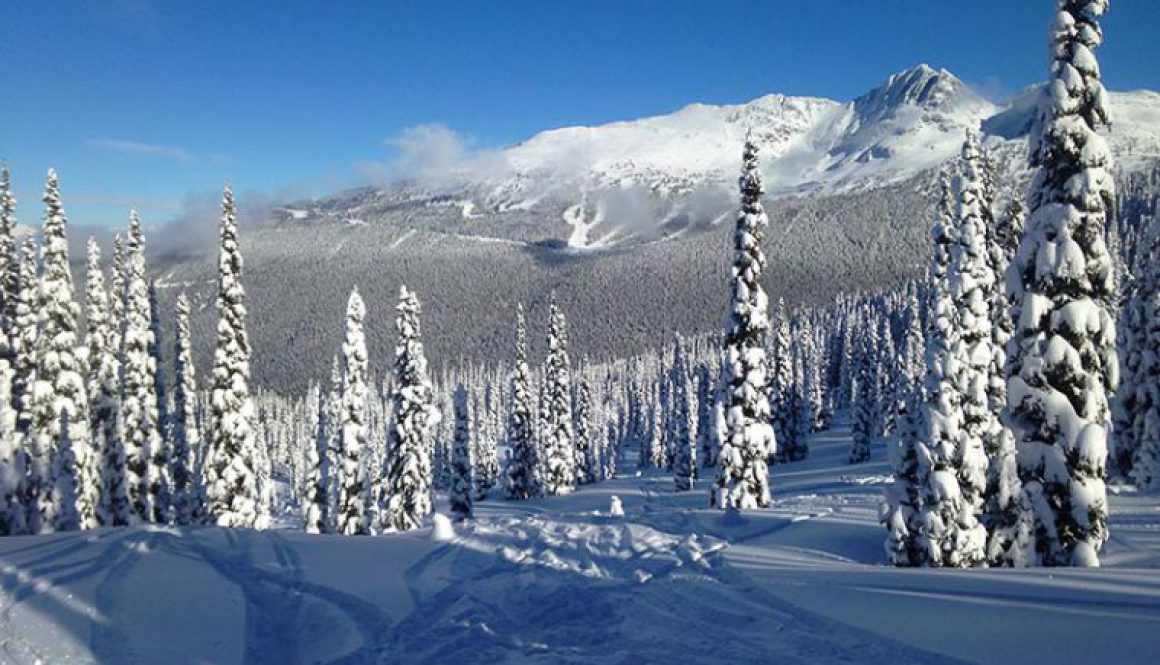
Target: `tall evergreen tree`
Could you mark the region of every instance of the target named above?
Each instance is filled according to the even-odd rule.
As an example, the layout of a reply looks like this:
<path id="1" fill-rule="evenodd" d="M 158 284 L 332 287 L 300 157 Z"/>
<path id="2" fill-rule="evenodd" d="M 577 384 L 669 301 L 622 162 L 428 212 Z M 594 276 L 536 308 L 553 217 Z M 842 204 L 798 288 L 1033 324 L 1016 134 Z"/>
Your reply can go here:
<path id="1" fill-rule="evenodd" d="M 577 383 L 577 389 L 575 399 L 576 403 L 574 411 L 575 456 L 576 484 L 590 484 L 596 481 L 600 474 L 598 470 L 599 465 L 596 438 L 597 434 L 593 428 L 593 411 L 591 387 L 587 378 L 582 376 Z"/>
<path id="2" fill-rule="evenodd" d="M 26 457 L 23 446 L 23 437 L 16 429 L 16 411 L 12 404 L 11 389 L 14 374 L 8 358 L 0 357 L 0 536 L 9 535 L 21 535 L 27 532 L 26 509 L 24 501 L 26 470 Z"/>
<path id="3" fill-rule="evenodd" d="M 770 412 L 767 393 L 768 367 L 764 344 L 769 329 L 768 300 L 760 281 L 766 260 L 761 248 L 768 220 L 761 203 L 763 188 L 758 162 L 757 146 L 748 138 L 744 146 L 742 171 L 739 181 L 741 196 L 741 212 L 737 220 L 734 237 L 734 257 L 731 272 L 732 299 L 725 341 L 722 411 L 725 422 L 725 434 L 719 454 L 717 475 L 711 497 L 711 505 L 720 508 L 748 509 L 768 506 L 771 502 L 767 461 L 776 451 L 775 433 L 769 424 Z"/>
<path id="4" fill-rule="evenodd" d="M 989 290 L 994 278 L 987 255 L 985 193 L 977 143 L 970 134 L 963 146 L 960 176 L 955 180 L 954 205 L 949 221 L 936 225 L 936 259 L 931 272 L 937 275 L 934 326 L 929 337 L 926 432 L 918 452 L 926 468 L 922 515 L 921 549 L 929 565 L 959 567 L 977 566 L 984 561 L 986 532 L 978 520 L 982 512 L 987 468 L 986 446 L 997 425 L 986 394 L 993 359 Z M 944 250 L 946 263 L 942 265 L 939 250 Z"/>
<path id="5" fill-rule="evenodd" d="M 17 221 L 15 215 L 16 200 L 11 191 L 10 176 L 7 164 L 2 164 L 0 168 L 0 346 L 0 357 L 11 358 L 14 352 L 10 346 L 11 338 L 16 334 L 14 330 L 17 304 L 19 293 L 19 272 L 20 258 L 17 249 Z"/>
<path id="6" fill-rule="evenodd" d="M 1098 565 L 1098 552 L 1108 537 L 1105 474 L 1109 417 L 1108 394 L 1116 385 L 1115 327 L 1108 304 L 1115 292 L 1114 267 L 1104 241 L 1105 219 L 1113 201 L 1112 156 L 1097 129 L 1107 124 L 1106 99 L 1094 50 L 1103 41 L 1098 19 L 1107 9 L 1107 0 L 1061 0 L 1051 31 L 1051 69 L 1047 95 L 1030 138 L 1030 160 L 1037 170 L 1029 193 L 1029 224 L 1009 273 L 1008 284 L 1018 323 L 1011 342 L 1008 390 L 1009 419 L 1019 450 L 1019 472 L 1035 513 L 1036 552 L 1046 565 Z"/>
<path id="7" fill-rule="evenodd" d="M 572 424 L 570 360 L 568 355 L 565 319 L 553 293 L 549 307 L 548 355 L 545 366 L 542 402 L 544 406 L 544 438 L 542 442 L 545 474 L 543 492 L 549 496 L 570 493 L 575 485 L 575 446 Z"/>
<path id="8" fill-rule="evenodd" d="M 863 320 L 860 325 L 862 332 L 854 338 L 855 350 L 852 360 L 853 375 L 852 432 L 852 445 L 848 460 L 851 464 L 861 463 L 869 460 L 871 453 L 871 441 L 875 436 L 877 408 L 876 394 L 877 390 L 875 366 L 877 334 L 871 322 Z"/>
<path id="9" fill-rule="evenodd" d="M 31 445 L 42 452 L 35 459 L 49 461 L 49 467 L 33 470 L 39 490 L 39 519 L 31 522 L 34 532 L 94 527 L 98 525 L 97 510 L 100 496 L 97 458 L 91 446 L 83 353 L 78 356 L 80 311 L 75 299 L 68 253 L 67 220 L 61 201 L 56 172 L 49 170 L 43 198 L 46 208 L 43 232 L 42 269 L 38 323 L 40 331 L 35 384 L 31 401 Z"/>
<path id="10" fill-rule="evenodd" d="M 219 259 L 218 289 L 216 303 L 219 318 L 212 381 L 209 447 L 205 469 L 209 520 L 217 526 L 262 528 L 266 526 L 261 511 L 257 472 L 258 454 L 254 420 L 255 414 L 250 388 L 250 346 L 246 325 L 247 312 L 242 277 L 243 262 L 238 243 L 236 212 L 231 189 L 227 185 L 223 195 Z"/>
<path id="11" fill-rule="evenodd" d="M 366 514 L 368 496 L 372 490 L 367 466 L 368 406 L 368 358 L 363 326 L 366 309 L 357 289 L 353 289 L 348 300 L 345 329 L 345 339 L 342 349 L 344 373 L 342 403 L 342 417 L 339 423 L 341 442 L 341 484 L 339 488 L 337 520 L 337 532 L 344 535 L 368 535 L 372 530 Z"/>
<path id="12" fill-rule="evenodd" d="M 1135 393 L 1129 426 L 1133 439 L 1131 474 L 1140 488 L 1152 490 L 1160 489 L 1160 221 L 1152 219 L 1146 246 L 1141 248 L 1142 258 L 1140 264 L 1143 274 L 1139 276 L 1136 298 L 1138 321 L 1139 363 L 1131 385 L 1125 387 Z"/>
<path id="13" fill-rule="evenodd" d="M 451 455 L 451 485 L 449 495 L 451 512 L 455 514 L 459 521 L 473 518 L 472 503 L 475 483 L 473 455 L 470 432 L 471 411 L 466 389 L 461 383 L 456 389 L 454 397 L 455 429 Z"/>
<path id="14" fill-rule="evenodd" d="M 88 244 L 86 295 L 86 304 L 88 364 L 88 382 L 90 431 L 100 466 L 100 497 L 98 517 L 102 525 L 124 525 L 128 523 L 128 501 L 125 489 L 125 456 L 122 438 L 120 414 L 120 365 L 114 332 L 115 321 L 110 320 L 109 302 L 100 261 L 100 249 L 95 239 L 90 238 Z"/>
<path id="15" fill-rule="evenodd" d="M 156 367 L 149 348 L 154 344 L 145 257 L 145 241 L 137 211 L 131 211 L 124 267 L 125 295 L 125 317 L 122 340 L 123 378 L 122 420 L 127 474 L 126 486 L 134 520 L 147 522 L 164 521 L 168 489 L 165 479 L 167 472 L 161 435 L 155 387 Z"/>
<path id="16" fill-rule="evenodd" d="M 155 521 L 165 523 L 173 520 L 173 490 L 172 469 L 174 464 L 171 458 L 172 454 L 171 419 L 169 411 L 169 396 L 165 379 L 161 354 L 161 342 L 162 338 L 160 306 L 155 283 L 152 279 L 148 280 L 149 325 L 150 335 L 147 349 L 152 370 L 156 409 L 156 429 L 158 433 L 158 445 L 153 451 L 153 457 L 150 470 L 151 478 L 151 491 L 154 495 Z"/>
<path id="17" fill-rule="evenodd" d="M 415 294 L 403 286 L 400 290 L 396 321 L 399 336 L 395 358 L 395 381 L 391 430 L 393 447 L 389 462 L 388 481 L 390 494 L 387 506 L 387 517 L 390 528 L 401 531 L 419 528 L 424 517 L 431 512 L 431 430 L 438 420 L 428 376 L 420 329 L 420 304 Z"/>
<path id="18" fill-rule="evenodd" d="M 672 462 L 675 488 L 679 491 L 691 490 L 698 476 L 697 443 L 695 435 L 690 429 L 695 426 L 692 403 L 695 398 L 690 380 L 689 364 L 683 338 L 678 335 L 675 341 L 672 374 L 672 407 L 670 417 L 674 424 L 671 430 L 673 458 Z"/>
<path id="19" fill-rule="evenodd" d="M 506 470 L 505 496 L 509 499 L 529 499 L 538 492 L 538 481 L 535 472 L 537 465 L 533 425 L 535 417 L 530 384 L 530 371 L 528 366 L 525 319 L 522 304 L 517 306 L 516 327 L 515 363 L 510 380 L 510 394 L 509 415 L 506 435 L 509 451 L 509 457 Z"/>
<path id="20" fill-rule="evenodd" d="M 38 279 L 38 251 L 35 239 L 29 236 L 24 239 L 21 254 L 17 300 L 10 343 L 14 356 L 14 374 L 12 386 L 12 403 L 17 412 L 17 430 L 23 435 L 29 433 L 32 417 L 32 390 L 35 384 L 39 333 L 38 318 L 40 307 L 40 295 Z M 29 459 L 29 474 L 38 469 L 37 463 Z M 25 505 L 31 508 L 33 497 L 27 496 Z M 26 488 L 31 491 L 33 487 L 33 480 L 30 476 Z M 35 455 L 39 450 L 32 447 L 28 452 Z"/>
<path id="21" fill-rule="evenodd" d="M 789 430 L 792 426 L 789 401 L 792 377 L 792 359 L 790 337 L 790 327 L 784 302 L 780 297 L 774 310 L 770 348 L 770 363 L 769 400 L 775 437 L 778 444 L 777 462 L 786 462 L 788 450 L 794 442 L 789 441 Z"/>
<path id="22" fill-rule="evenodd" d="M 200 479 L 195 472 L 196 450 L 201 447 L 200 434 L 196 417 L 196 379 L 192 353 L 192 341 L 190 329 L 190 305 L 187 296 L 183 293 L 178 296 L 175 307 L 174 366 L 174 411 L 171 416 L 172 460 L 172 476 L 174 519 L 178 525 L 194 524 L 198 522 L 203 493 Z"/>

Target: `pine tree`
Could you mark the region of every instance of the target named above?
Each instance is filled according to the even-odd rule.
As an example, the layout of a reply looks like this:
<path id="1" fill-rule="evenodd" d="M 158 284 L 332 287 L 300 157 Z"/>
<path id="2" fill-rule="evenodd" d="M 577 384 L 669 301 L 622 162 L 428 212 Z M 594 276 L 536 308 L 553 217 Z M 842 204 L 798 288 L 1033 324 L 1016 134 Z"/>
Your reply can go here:
<path id="1" fill-rule="evenodd" d="M 188 298 L 184 293 L 178 296 L 175 307 L 174 364 L 174 412 L 171 417 L 172 455 L 172 475 L 174 518 L 178 525 L 197 524 L 202 491 L 200 480 L 195 472 L 195 452 L 201 445 L 200 434 L 196 418 L 196 378 L 192 355 L 192 344 L 190 328 L 190 306 Z"/>
<path id="2" fill-rule="evenodd" d="M 451 486 L 449 495 L 451 512 L 455 514 L 458 520 L 467 520 L 473 517 L 472 503 L 475 483 L 474 464 L 470 433 L 471 412 L 466 390 L 461 383 L 455 391 L 454 402 L 455 420 L 456 424 L 451 456 Z"/>
<path id="3" fill-rule="evenodd" d="M 670 417 L 675 425 L 671 428 L 673 459 L 672 463 L 675 488 L 679 491 L 691 490 L 698 476 L 697 451 L 697 440 L 690 427 L 695 426 L 692 413 L 693 388 L 690 384 L 690 375 L 687 356 L 683 339 L 678 335 L 675 342 L 672 373 L 672 400 L 673 404 Z"/>
<path id="4" fill-rule="evenodd" d="M 169 397 L 162 368 L 163 362 L 161 356 L 161 319 L 159 302 L 154 281 L 148 280 L 149 325 L 150 335 L 147 349 L 153 378 L 153 385 L 155 394 L 156 416 L 155 427 L 158 433 L 158 446 L 154 448 L 150 471 L 151 477 L 151 491 L 154 497 L 154 521 L 161 523 L 167 523 L 173 520 L 172 456 L 171 421 L 169 410 Z"/>
<path id="5" fill-rule="evenodd" d="M 1147 246 L 1141 249 L 1144 258 L 1140 262 L 1143 273 L 1139 278 L 1136 300 L 1139 328 L 1140 359 L 1133 385 L 1135 396 L 1130 427 L 1134 438 L 1131 469 L 1132 476 L 1140 488 L 1151 490 L 1160 489 L 1160 221 L 1152 219 Z"/>
<path id="6" fill-rule="evenodd" d="M 16 429 L 16 411 L 12 404 L 11 389 L 14 374 L 8 358 L 0 357 L 0 536 L 9 535 L 21 535 L 26 533 L 26 508 L 24 502 L 26 467 L 26 457 L 23 447 L 23 437 Z"/>
<path id="7" fill-rule="evenodd" d="M 11 192 L 10 176 L 7 164 L 2 164 L 0 168 L 0 357 L 11 359 L 15 352 L 11 347 L 11 338 L 15 336 L 15 324 L 16 310 L 19 294 L 19 273 L 20 259 L 17 249 L 16 241 L 17 221 L 14 214 L 17 201 Z"/>
<path id="8" fill-rule="evenodd" d="M 122 439 L 120 415 L 120 366 L 114 333 L 114 322 L 110 319 L 109 302 L 100 261 L 100 249 L 95 239 L 90 238 L 88 244 L 86 295 L 88 370 L 87 390 L 89 397 L 90 431 L 100 466 L 100 498 L 98 516 L 101 525 L 124 525 L 128 523 L 128 501 L 125 489 L 124 465 L 125 457 Z"/>
<path id="9" fill-rule="evenodd" d="M 711 497 L 711 505 L 718 508 L 748 509 L 768 506 L 771 502 L 767 460 L 776 452 L 776 443 L 773 430 L 769 425 L 770 413 L 767 394 L 768 366 L 763 345 L 769 329 L 768 299 L 759 281 L 766 262 L 761 246 L 768 221 L 761 204 L 763 190 L 756 145 L 748 138 L 744 147 L 742 173 L 739 179 L 742 207 L 736 223 L 731 281 L 732 300 L 726 333 L 722 409 L 725 421 L 725 434 L 719 454 L 718 471 Z"/>
<path id="10" fill-rule="evenodd" d="M 366 512 L 367 498 L 371 491 L 367 465 L 368 358 L 363 326 L 366 311 L 364 303 L 356 288 L 352 290 L 348 300 L 345 329 L 345 339 L 342 349 L 344 373 L 342 403 L 342 417 L 338 424 L 341 441 L 341 480 L 338 499 L 337 532 L 344 535 L 368 535 L 371 531 Z"/>
<path id="11" fill-rule="evenodd" d="M 12 388 L 12 403 L 17 412 L 17 431 L 23 435 L 29 433 L 32 417 L 32 390 L 35 384 L 39 333 L 38 318 L 40 307 L 40 295 L 38 277 L 37 246 L 34 238 L 28 235 L 23 242 L 19 272 L 19 286 L 14 321 L 13 333 L 10 342 L 14 355 L 14 374 Z M 29 460 L 28 470 L 30 474 L 38 469 L 37 462 Z M 28 495 L 25 499 L 27 508 L 32 509 L 34 498 Z M 25 488 L 30 491 L 34 487 L 31 476 Z M 38 449 L 29 449 L 29 454 L 38 454 Z"/>
<path id="12" fill-rule="evenodd" d="M 122 341 L 123 375 L 122 423 L 126 462 L 126 486 L 134 520 L 147 522 L 164 521 L 166 485 L 159 462 L 164 453 L 160 430 L 155 387 L 156 366 L 149 352 L 153 337 L 145 258 L 144 237 L 137 211 L 131 211 L 124 269 L 125 293 L 125 316 Z"/>
<path id="13" fill-rule="evenodd" d="M 437 423 L 438 413 L 434 406 L 420 330 L 420 306 L 416 295 L 403 286 L 400 290 L 396 321 L 399 337 L 396 349 L 392 434 L 393 449 L 389 462 L 388 480 L 390 497 L 387 506 L 388 525 L 399 532 L 420 528 L 423 518 L 431 512 L 431 470 L 430 455 L 432 427 Z"/>
<path id="14" fill-rule="evenodd" d="M 522 305 L 517 305 L 515 357 L 510 383 L 510 409 L 506 434 L 510 455 L 506 470 L 505 496 L 509 499 L 521 500 L 534 497 L 538 490 L 535 472 L 537 465 L 533 427 L 534 417 L 530 381 L 530 372 L 527 360 L 526 325 Z"/>
<path id="15" fill-rule="evenodd" d="M 570 362 L 568 356 L 565 318 L 559 308 L 553 293 L 549 307 L 548 356 L 545 365 L 542 402 L 544 406 L 544 434 L 543 445 L 545 473 L 543 491 L 546 495 L 553 496 L 571 492 L 575 485 L 575 447 L 572 424 Z"/>
<path id="16" fill-rule="evenodd" d="M 593 430 L 591 388 L 587 378 L 581 377 L 577 383 L 576 402 L 574 411 L 575 455 L 576 481 L 577 485 L 590 484 L 596 481 L 599 475 L 598 466 L 599 466 L 596 448 L 596 434 Z"/>
<path id="17" fill-rule="evenodd" d="M 875 437 L 877 404 L 876 397 L 875 352 L 877 336 L 872 326 L 864 321 L 862 334 L 855 338 L 855 350 L 852 361 L 854 379 L 853 384 L 854 388 L 852 408 L 852 445 L 848 461 L 852 464 L 861 463 L 869 460 L 871 453 L 871 440 Z"/>
<path id="18" fill-rule="evenodd" d="M 924 421 L 926 396 L 923 383 L 926 374 L 925 351 L 925 337 L 921 327 L 920 300 L 916 291 L 909 294 L 906 338 L 904 352 L 908 388 L 899 403 L 896 438 L 889 447 L 889 460 L 893 470 L 894 482 L 887 488 L 881 518 L 889 533 L 885 546 L 888 560 L 893 565 L 903 567 L 918 566 L 925 560 L 918 541 L 922 529 L 920 521 L 925 475 L 925 470 L 919 459 L 919 448 L 921 439 L 927 429 Z"/>
<path id="19" fill-rule="evenodd" d="M 327 394 L 319 387 L 317 394 L 315 427 L 313 445 L 308 446 L 308 472 L 306 501 L 303 510 L 305 529 L 307 533 L 329 533 L 330 507 L 329 497 L 331 473 L 329 447 L 330 433 L 329 408 Z"/>
<path id="20" fill-rule="evenodd" d="M 210 409 L 209 453 L 205 465 L 209 520 L 218 526 L 260 528 L 266 526 L 261 514 L 257 473 L 258 453 L 253 419 L 255 414 L 250 389 L 250 346 L 246 326 L 245 294 L 241 279 L 243 263 L 238 244 L 236 215 L 232 191 L 226 186 L 223 197 L 220 237 L 219 270 L 217 301 L 218 320 Z"/>
<path id="21" fill-rule="evenodd" d="M 792 426 L 789 399 L 791 389 L 792 357 L 790 349 L 790 327 L 784 302 L 780 297 L 774 310 L 773 325 L 774 333 L 771 337 L 770 358 L 770 367 L 772 371 L 769 384 L 769 401 L 775 438 L 778 443 L 777 461 L 782 462 L 786 461 L 788 452 L 793 443 L 789 439 L 789 430 Z"/>
<path id="22" fill-rule="evenodd" d="M 993 356 L 990 306 L 988 291 L 994 278 L 987 256 L 985 192 L 977 143 L 969 133 L 962 152 L 961 174 L 955 181 L 952 215 L 935 223 L 935 258 L 931 273 L 936 275 L 934 325 L 929 336 L 926 432 L 918 452 L 925 472 L 920 541 L 926 564 L 934 566 L 971 567 L 984 562 L 986 531 L 978 520 L 982 512 L 987 469 L 986 444 L 997 425 L 986 394 Z"/>
<path id="23" fill-rule="evenodd" d="M 49 170 L 44 195 L 46 208 L 43 232 L 42 263 L 43 271 L 40 283 L 39 335 L 35 386 L 31 402 L 31 446 L 40 452 L 33 457 L 38 462 L 48 461 L 49 466 L 30 470 L 39 497 L 38 518 L 29 521 L 34 532 L 98 527 L 97 512 L 100 496 L 98 462 L 91 446 L 83 354 L 77 355 L 80 310 L 75 300 L 68 254 L 67 221 L 61 202 L 56 172 Z"/>
<path id="24" fill-rule="evenodd" d="M 1107 0 L 1062 0 L 1051 29 L 1051 70 L 1047 99 L 1030 136 L 1031 165 L 1037 169 L 1030 191 L 1028 227 L 1010 271 L 1008 283 L 1018 325 L 1011 342 L 1008 393 L 1009 421 L 1019 449 L 1019 472 L 1035 513 L 1036 551 L 1046 565 L 1098 565 L 1098 552 L 1108 537 L 1105 474 L 1109 417 L 1108 394 L 1116 385 L 1115 327 L 1108 303 L 1115 292 L 1114 267 L 1104 241 L 1104 223 L 1114 196 L 1110 152 L 1096 130 L 1107 123 L 1106 98 L 1093 50 L 1103 41 L 1098 19 L 1107 8 Z"/>

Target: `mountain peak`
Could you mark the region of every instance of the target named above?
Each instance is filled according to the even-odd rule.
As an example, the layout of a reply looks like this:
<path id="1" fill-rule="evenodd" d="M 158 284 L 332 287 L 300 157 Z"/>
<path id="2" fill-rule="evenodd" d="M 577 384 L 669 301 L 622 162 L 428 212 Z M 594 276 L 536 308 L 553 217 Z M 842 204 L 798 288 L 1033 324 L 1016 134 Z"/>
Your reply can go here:
<path id="1" fill-rule="evenodd" d="M 977 94 L 951 73 L 944 69 L 935 69 L 923 63 L 912 68 L 893 74 L 881 85 L 855 100 L 855 106 L 863 118 L 880 118 L 903 106 L 911 106 L 933 111 L 946 107 L 965 97 L 967 101 L 982 101 Z"/>

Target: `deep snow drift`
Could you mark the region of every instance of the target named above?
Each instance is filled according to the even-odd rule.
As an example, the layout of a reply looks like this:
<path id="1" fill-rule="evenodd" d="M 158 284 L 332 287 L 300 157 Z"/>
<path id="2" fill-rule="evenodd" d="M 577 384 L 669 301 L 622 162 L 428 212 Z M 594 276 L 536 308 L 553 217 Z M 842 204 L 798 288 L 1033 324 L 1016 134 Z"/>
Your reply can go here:
<path id="1" fill-rule="evenodd" d="M 456 526 L 453 540 L 432 539 L 431 529 L 374 538 L 308 535 L 292 531 L 137 528 L 0 539 L 0 662 L 230 663 L 363 662 L 674 663 L 832 663 L 1057 662 L 1152 663 L 1160 647 L 1160 498 L 1112 488 L 1112 535 L 1099 570 L 901 570 L 885 567 L 877 507 L 888 472 L 880 446 L 869 464 L 847 466 L 848 432 L 842 428 L 813 437 L 809 461 L 773 467 L 774 508 L 731 517 L 707 509 L 707 480 L 695 492 L 676 494 L 669 476 L 629 477 L 585 488 L 572 496 L 523 502 L 489 501 L 476 504 L 477 520 Z M 625 517 L 609 515 L 611 496 L 622 499 Z"/>

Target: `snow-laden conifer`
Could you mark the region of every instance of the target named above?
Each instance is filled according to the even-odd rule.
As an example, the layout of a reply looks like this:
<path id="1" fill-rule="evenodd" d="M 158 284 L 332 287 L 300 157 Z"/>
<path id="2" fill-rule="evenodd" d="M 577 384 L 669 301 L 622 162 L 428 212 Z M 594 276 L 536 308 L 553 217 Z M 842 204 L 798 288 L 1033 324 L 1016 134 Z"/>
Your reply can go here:
<path id="1" fill-rule="evenodd" d="M 1105 473 L 1109 419 L 1108 394 L 1116 385 L 1115 327 L 1108 303 L 1115 292 L 1114 266 L 1104 241 L 1104 225 L 1114 195 L 1110 151 L 1097 129 L 1107 124 L 1106 99 L 1094 50 L 1103 40 L 1098 20 L 1107 8 L 1106 0 L 1061 0 L 1051 27 L 1051 70 L 1044 100 L 1030 138 L 1030 162 L 1037 170 L 1030 189 L 1028 226 L 1007 277 L 1009 294 L 1017 310 L 1010 348 L 1008 393 L 1009 421 L 1017 443 L 1020 476 L 1035 512 L 1036 551 L 1046 565 L 1098 565 L 1098 553 L 1108 536 Z"/>
<path id="2" fill-rule="evenodd" d="M 209 521 L 219 526 L 265 528 L 266 524 L 261 513 L 257 473 L 258 453 L 254 422 L 255 414 L 250 388 L 250 345 L 246 325 L 247 312 L 242 277 L 243 262 L 238 243 L 236 212 L 231 189 L 227 186 L 223 194 L 216 305 L 218 316 L 210 404 L 210 426 L 205 475 Z"/>
<path id="3" fill-rule="evenodd" d="M 950 218 L 937 220 L 934 232 L 935 256 L 931 273 L 935 275 L 933 323 L 928 340 L 928 373 L 925 434 L 918 450 L 926 476 L 922 503 L 920 549 L 928 566 L 973 567 L 984 562 L 986 533 L 978 518 L 982 512 L 987 469 L 986 444 L 998 424 L 989 403 L 987 390 L 993 358 L 989 291 L 994 275 L 988 260 L 986 203 L 977 142 L 969 135 L 962 149 L 961 174 L 956 180 Z"/>
<path id="4" fill-rule="evenodd" d="M 598 434 L 593 428 L 593 415 L 592 392 L 588 379 L 583 376 L 577 381 L 575 400 L 574 421 L 576 483 L 579 485 L 594 483 L 599 476 L 598 445 L 596 441 Z"/>
<path id="5" fill-rule="evenodd" d="M 7 164 L 1 164 L 0 169 L 0 347 L 0 357 L 7 357 L 10 361 L 14 352 L 10 345 L 14 332 L 16 309 L 19 291 L 19 270 L 20 258 L 17 248 L 17 221 L 15 215 L 16 200 L 11 191 L 10 176 Z"/>
<path id="6" fill-rule="evenodd" d="M 363 325 L 366 312 L 365 305 L 356 288 L 349 296 L 345 322 L 345 338 L 342 346 L 343 372 L 342 416 L 338 424 L 341 443 L 341 482 L 339 488 L 337 515 L 337 532 L 344 535 L 365 535 L 370 533 L 370 525 L 366 518 L 367 498 L 372 489 L 367 467 L 368 405 L 368 357 Z"/>
<path id="7" fill-rule="evenodd" d="M 544 476 L 543 493 L 550 496 L 570 493 L 575 485 L 575 445 L 572 425 L 571 370 L 567 347 L 566 322 L 553 293 L 549 307 L 549 327 L 542 396 L 544 427 L 542 444 Z"/>
<path id="8" fill-rule="evenodd" d="M 768 220 L 761 204 L 763 190 L 756 145 L 748 139 L 744 147 L 742 172 L 739 180 L 741 207 L 734 233 L 734 255 L 731 273 L 731 306 L 726 331 L 721 403 L 725 429 L 718 460 L 718 472 L 711 495 L 711 505 L 720 508 L 748 509 L 768 506 L 771 501 L 767 460 L 777 451 L 767 396 L 768 365 L 765 353 L 765 337 L 769 331 L 768 300 L 760 281 L 766 260 L 761 248 Z"/>
<path id="9" fill-rule="evenodd" d="M 99 247 L 95 239 L 90 238 L 88 244 L 86 294 L 86 313 L 87 325 L 86 344 L 88 351 L 88 383 L 90 430 L 100 469 L 100 497 L 98 517 L 102 525 L 128 525 L 128 500 L 125 488 L 125 455 L 121 436 L 120 405 L 120 366 L 115 329 L 116 323 L 110 319 L 109 298 L 105 289 Z"/>
<path id="10" fill-rule="evenodd" d="M 402 531 L 420 528 L 423 519 L 431 512 L 431 432 L 439 417 L 434 403 L 421 336 L 420 321 L 420 304 L 415 294 L 403 286 L 400 290 L 396 321 L 399 336 L 395 356 L 395 379 L 392 406 L 391 438 L 392 446 L 387 477 L 389 496 L 385 518 L 389 528 Z"/>
<path id="11" fill-rule="evenodd" d="M 505 496 L 509 499 L 529 499 L 538 492 L 538 481 L 535 471 L 537 467 L 536 452 L 533 429 L 535 418 L 530 382 L 530 372 L 527 360 L 526 326 L 522 305 L 517 305 L 516 327 L 515 362 L 510 380 L 510 391 L 509 414 L 506 434 L 509 456 L 505 473 Z"/>
<path id="12" fill-rule="evenodd" d="M 1131 468 L 1132 477 L 1141 489 L 1152 490 L 1160 489 L 1160 220 L 1152 219 L 1146 246 L 1140 250 L 1144 254 L 1140 264 L 1143 274 L 1139 276 L 1135 299 L 1136 312 L 1139 329 L 1140 360 L 1131 385 L 1123 387 L 1134 392 L 1133 409 L 1131 413 L 1130 430 L 1134 439 Z"/>
<path id="13" fill-rule="evenodd" d="M 178 295 L 175 307 L 174 348 L 174 410 L 171 416 L 171 436 L 172 440 L 171 471 L 174 519 L 178 525 L 195 524 L 197 520 L 202 492 L 200 479 L 195 472 L 195 453 L 201 446 L 200 433 L 196 417 L 196 377 L 192 354 L 192 340 L 190 328 L 190 303 L 185 293 Z"/>
<path id="14" fill-rule="evenodd" d="M 159 462 L 164 453 L 160 427 L 155 386 L 156 366 L 149 349 L 154 344 L 146 267 L 144 237 L 137 211 L 131 211 L 124 266 L 125 296 L 124 323 L 122 329 L 123 386 L 122 413 L 123 438 L 126 458 L 126 487 L 135 521 L 163 521 L 167 491 L 165 466 Z"/>
<path id="15" fill-rule="evenodd" d="M 695 434 L 692 430 L 695 426 L 693 401 L 695 397 L 684 340 L 678 335 L 675 342 L 672 372 L 672 407 L 670 417 L 673 421 L 673 425 L 670 429 L 671 435 L 672 464 L 675 488 L 679 491 L 692 490 L 698 475 L 697 443 Z"/>
<path id="16" fill-rule="evenodd" d="M 98 458 L 92 448 L 89 430 L 88 398 L 85 383 L 84 352 L 78 354 L 80 309 L 75 299 L 68 251 L 67 220 L 61 201 L 56 173 L 49 170 L 43 198 L 46 207 L 43 231 L 42 262 L 36 378 L 31 397 L 31 447 L 39 451 L 35 458 L 38 464 L 48 462 L 48 466 L 30 470 L 37 486 L 39 499 L 38 517 L 29 521 L 33 532 L 98 527 L 97 510 L 100 498 Z"/>
<path id="17" fill-rule="evenodd" d="M 12 405 L 11 388 L 14 374 L 8 358 L 0 358 L 0 536 L 25 534 L 27 529 L 25 501 L 26 457 L 23 445 L 23 437 L 16 429 L 16 410 Z"/>
<path id="18" fill-rule="evenodd" d="M 456 389 L 454 397 L 455 427 L 451 455 L 451 483 L 449 495 L 451 513 L 455 514 L 457 520 L 464 520 L 473 518 L 472 504 L 475 484 L 474 463 L 470 432 L 471 410 L 466 388 L 461 384 Z"/>

